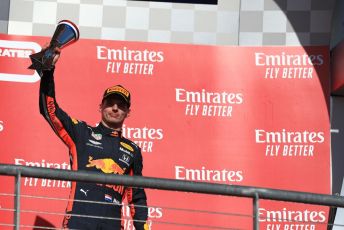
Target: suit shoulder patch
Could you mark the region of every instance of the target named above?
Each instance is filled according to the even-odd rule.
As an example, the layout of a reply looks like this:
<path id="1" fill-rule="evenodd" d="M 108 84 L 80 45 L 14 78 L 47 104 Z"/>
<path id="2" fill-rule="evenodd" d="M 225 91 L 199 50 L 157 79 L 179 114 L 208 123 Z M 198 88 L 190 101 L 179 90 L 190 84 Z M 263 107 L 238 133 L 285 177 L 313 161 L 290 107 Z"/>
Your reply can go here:
<path id="1" fill-rule="evenodd" d="M 74 125 L 77 125 L 80 121 L 74 118 L 71 118 L 72 121 Z"/>
<path id="2" fill-rule="evenodd" d="M 134 152 L 134 150 L 132 146 L 127 143 L 126 143 L 122 141 L 120 143 L 121 146 L 128 150 L 132 152 Z"/>

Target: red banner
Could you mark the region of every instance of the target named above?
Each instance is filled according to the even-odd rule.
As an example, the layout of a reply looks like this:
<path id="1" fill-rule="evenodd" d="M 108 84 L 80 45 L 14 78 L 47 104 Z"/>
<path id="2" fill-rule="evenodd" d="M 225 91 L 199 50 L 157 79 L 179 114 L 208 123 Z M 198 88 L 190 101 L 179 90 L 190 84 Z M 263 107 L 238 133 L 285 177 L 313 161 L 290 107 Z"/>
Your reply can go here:
<path id="1" fill-rule="evenodd" d="M 327 47 L 239 47 L 186 45 L 83 39 L 63 50 L 55 72 L 57 98 L 59 105 L 73 117 L 95 126 L 100 120 L 98 108 L 104 88 L 120 83 L 132 92 L 132 111 L 123 128 L 124 135 L 138 144 L 142 149 L 144 160 L 144 176 L 168 178 L 183 180 L 264 187 L 318 193 L 330 194 L 330 129 L 328 105 L 329 99 L 329 52 Z M 49 38 L 0 35 L 0 80 L 1 102 L 0 119 L 1 163 L 63 169 L 70 168 L 67 149 L 39 114 L 38 103 L 39 76 L 27 67 L 31 64 L 27 56 L 39 50 L 44 43 L 49 42 Z M 151 190 L 147 190 L 152 229 L 192 229 L 189 224 L 247 229 L 252 228 L 252 201 L 249 199 Z M 260 220 L 262 229 L 326 229 L 328 208 L 297 204 L 261 201 Z M 36 210 L 21 214 L 21 223 L 25 225 L 45 222 L 60 228 L 63 216 L 40 214 L 39 210 L 63 213 L 67 202 L 54 200 L 45 201 L 22 196 L 22 210 Z M 22 178 L 22 194 L 49 197 L 68 198 L 70 182 L 32 178 Z M 9 184 L 1 189 L 1 193 L 13 193 L 13 178 L 0 177 L 1 184 Z M 0 196 L 0 208 L 13 208 L 13 198 Z M 12 216 L 1 210 L 0 222 L 12 223 Z M 195 212 L 191 210 L 207 210 L 207 212 Z M 131 223 L 127 221 L 128 229 L 132 229 Z M 235 212 L 242 215 L 228 215 Z"/>

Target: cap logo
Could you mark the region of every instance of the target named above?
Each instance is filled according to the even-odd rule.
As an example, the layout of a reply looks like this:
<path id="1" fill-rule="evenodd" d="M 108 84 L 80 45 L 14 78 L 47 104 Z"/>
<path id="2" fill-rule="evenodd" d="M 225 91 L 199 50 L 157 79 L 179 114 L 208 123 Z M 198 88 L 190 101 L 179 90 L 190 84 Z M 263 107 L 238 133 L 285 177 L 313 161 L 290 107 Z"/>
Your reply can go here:
<path id="1" fill-rule="evenodd" d="M 107 90 L 106 94 L 113 92 L 118 92 L 126 96 L 127 97 L 129 97 L 129 92 L 125 89 L 119 86 L 115 86 L 113 87 L 112 87 L 108 89 Z"/>

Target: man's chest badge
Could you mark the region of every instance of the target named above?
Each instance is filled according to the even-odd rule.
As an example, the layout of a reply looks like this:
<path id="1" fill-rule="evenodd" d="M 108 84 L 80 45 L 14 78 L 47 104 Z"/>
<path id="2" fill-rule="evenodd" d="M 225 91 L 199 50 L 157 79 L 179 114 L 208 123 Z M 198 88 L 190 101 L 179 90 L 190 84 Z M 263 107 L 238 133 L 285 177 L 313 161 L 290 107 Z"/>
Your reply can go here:
<path id="1" fill-rule="evenodd" d="M 100 134 L 92 132 L 91 135 L 94 139 L 99 141 L 100 140 L 102 139 L 102 134 Z"/>
<path id="2" fill-rule="evenodd" d="M 127 165 L 128 166 L 129 166 L 130 158 L 128 155 L 124 154 L 123 154 L 119 160 L 120 161 Z"/>

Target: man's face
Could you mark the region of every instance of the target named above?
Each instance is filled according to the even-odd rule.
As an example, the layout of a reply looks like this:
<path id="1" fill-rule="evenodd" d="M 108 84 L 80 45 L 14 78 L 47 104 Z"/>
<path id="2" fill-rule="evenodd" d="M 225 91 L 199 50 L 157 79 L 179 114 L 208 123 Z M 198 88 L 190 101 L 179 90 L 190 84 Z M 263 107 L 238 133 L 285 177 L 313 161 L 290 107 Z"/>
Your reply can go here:
<path id="1" fill-rule="evenodd" d="M 102 116 L 102 122 L 107 126 L 111 128 L 116 129 L 121 128 L 123 123 L 125 119 L 128 115 L 130 111 L 128 107 L 128 105 L 121 96 L 117 95 L 114 94 L 109 96 L 103 100 L 102 104 L 100 105 L 100 109 Z"/>

